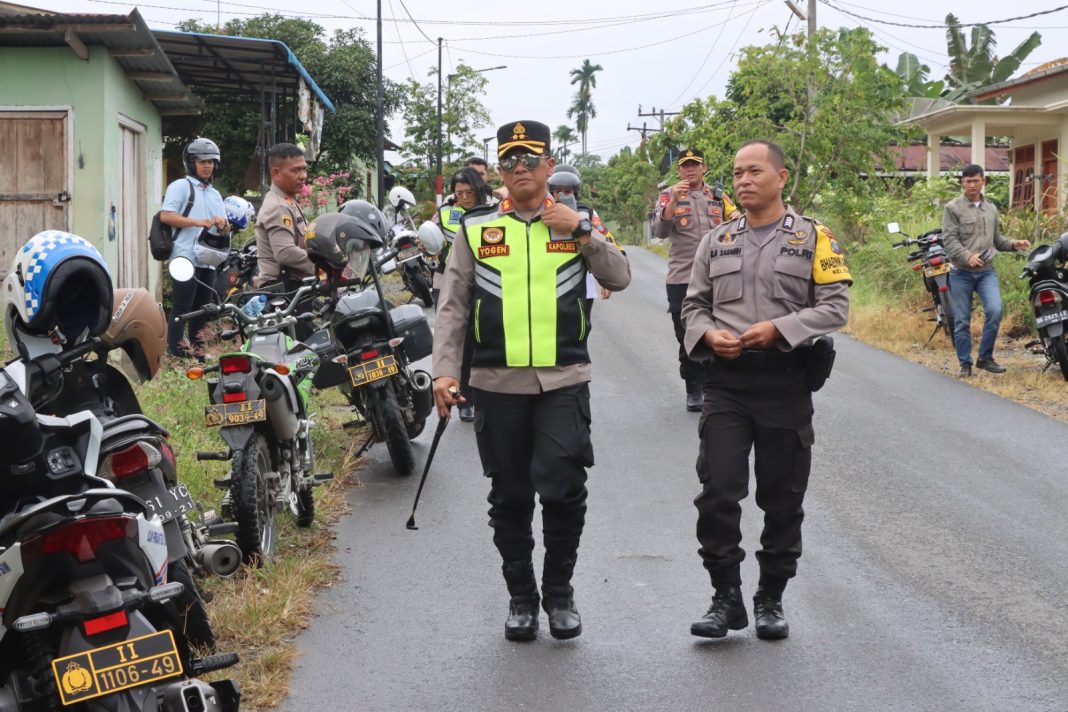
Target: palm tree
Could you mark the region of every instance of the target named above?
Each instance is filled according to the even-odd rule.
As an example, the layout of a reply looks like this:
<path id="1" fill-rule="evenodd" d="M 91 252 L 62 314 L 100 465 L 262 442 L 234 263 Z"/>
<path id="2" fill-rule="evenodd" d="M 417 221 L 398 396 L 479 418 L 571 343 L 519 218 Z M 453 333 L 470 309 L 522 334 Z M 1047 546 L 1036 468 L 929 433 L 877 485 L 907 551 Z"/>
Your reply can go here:
<path id="1" fill-rule="evenodd" d="M 576 141 L 577 137 L 572 127 L 565 124 L 558 126 L 553 135 L 558 144 L 558 158 L 565 163 L 570 153 L 567 145 Z"/>
<path id="2" fill-rule="evenodd" d="M 596 87 L 596 72 L 603 70 L 603 66 L 591 64 L 590 59 L 585 59 L 581 67 L 576 69 L 572 69 L 570 73 L 572 85 L 578 84 L 578 89 L 567 112 L 568 117 L 575 119 L 576 127 L 581 135 L 583 156 L 587 153 L 587 132 L 590 118 L 596 118 L 596 109 L 592 101 L 592 89 Z"/>
<path id="3" fill-rule="evenodd" d="M 951 91 L 943 98 L 956 102 L 969 101 L 967 95 L 979 88 L 1007 80 L 1017 71 L 1026 57 L 1041 44 L 1041 35 L 1035 31 L 1008 55 L 1000 59 L 995 55 L 996 41 L 993 31 L 985 24 L 972 27 L 970 48 L 956 16 L 951 13 L 946 16 L 947 49 L 950 59 L 950 67 L 945 79 Z"/>

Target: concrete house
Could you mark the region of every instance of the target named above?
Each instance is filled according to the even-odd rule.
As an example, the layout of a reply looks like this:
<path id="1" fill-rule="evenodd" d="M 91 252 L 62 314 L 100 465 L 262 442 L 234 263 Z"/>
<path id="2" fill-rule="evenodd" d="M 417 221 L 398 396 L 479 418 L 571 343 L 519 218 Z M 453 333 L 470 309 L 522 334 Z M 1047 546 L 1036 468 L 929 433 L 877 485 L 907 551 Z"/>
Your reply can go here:
<path id="1" fill-rule="evenodd" d="M 145 286 L 155 291 L 160 273 L 151 261 L 147 243 L 147 225 L 161 204 L 163 125 L 164 116 L 199 113 L 202 102 L 190 93 L 136 9 L 128 15 L 74 15 L 50 13 L 0 2 L 0 157 L 0 275 L 5 274 L 18 247 L 41 229 L 60 229 L 74 232 L 95 243 L 111 267 L 116 286 Z"/>

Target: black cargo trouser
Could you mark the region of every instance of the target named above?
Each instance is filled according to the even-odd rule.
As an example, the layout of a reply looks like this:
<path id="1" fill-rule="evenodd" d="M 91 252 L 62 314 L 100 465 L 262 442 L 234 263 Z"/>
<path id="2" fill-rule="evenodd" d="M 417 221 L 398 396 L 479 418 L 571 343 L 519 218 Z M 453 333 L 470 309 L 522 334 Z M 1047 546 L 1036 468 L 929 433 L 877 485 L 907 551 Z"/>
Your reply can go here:
<path id="1" fill-rule="evenodd" d="M 745 370 L 716 363 L 708 367 L 703 410 L 699 425 L 700 447 L 696 468 L 703 489 L 694 501 L 698 511 L 697 535 L 700 545 L 699 553 L 715 587 L 741 584 L 739 563 L 745 558 L 740 532 L 741 502 L 749 493 L 749 452 L 755 448 L 756 504 L 765 512 L 760 551 L 756 553 L 762 580 L 776 580 L 782 585 L 795 574 L 802 548 L 801 529 L 804 513 L 802 505 L 809 478 L 814 433 L 812 426 L 812 401 L 803 366 L 792 370 Z"/>
<path id="2" fill-rule="evenodd" d="M 586 468 L 594 464 L 590 430 L 591 421 L 589 386 L 585 383 L 531 395 L 506 394 L 476 389 L 476 416 L 474 426 L 478 448 L 485 474 L 491 481 L 489 517 L 494 533 L 494 542 L 505 562 L 530 561 L 534 545 L 532 526 L 535 493 L 539 496 L 542 507 L 544 545 L 546 550 L 543 588 L 568 588 L 575 562 L 586 511 Z"/>
<path id="3" fill-rule="evenodd" d="M 684 345 L 685 326 L 681 316 L 682 304 L 688 288 L 688 284 L 667 284 L 666 287 L 669 309 L 674 329 L 675 335 L 679 345 L 678 355 L 680 367 L 680 377 L 687 383 L 687 393 L 700 392 L 704 378 L 705 370 L 704 364 L 694 360 L 689 357 Z"/>

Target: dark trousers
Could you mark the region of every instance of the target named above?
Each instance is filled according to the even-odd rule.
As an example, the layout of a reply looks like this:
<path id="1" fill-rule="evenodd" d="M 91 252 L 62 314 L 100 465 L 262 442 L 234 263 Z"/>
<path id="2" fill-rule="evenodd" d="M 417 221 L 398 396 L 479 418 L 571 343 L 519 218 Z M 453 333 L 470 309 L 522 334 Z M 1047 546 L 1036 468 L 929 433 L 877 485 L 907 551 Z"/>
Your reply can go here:
<path id="1" fill-rule="evenodd" d="M 704 364 L 689 358 L 684 346 L 685 326 L 681 317 L 682 304 L 688 288 L 688 284 L 667 284 L 666 288 L 670 314 L 674 328 L 676 338 L 679 344 L 679 350 L 678 355 L 680 367 L 680 377 L 687 383 L 687 393 L 700 392 L 704 376 Z"/>
<path id="2" fill-rule="evenodd" d="M 491 479 L 489 519 L 494 532 L 494 542 L 505 563 L 530 561 L 534 545 L 532 526 L 535 493 L 542 504 L 543 538 L 546 554 L 543 579 L 543 591 L 568 594 L 586 511 L 586 468 L 594 464 L 590 432 L 590 397 L 587 383 L 532 395 L 505 394 L 476 389 L 476 416 L 474 426 L 478 448 L 485 475 Z"/>
<path id="3" fill-rule="evenodd" d="M 190 345 L 195 349 L 198 345 L 200 332 L 204 327 L 205 319 L 194 319 L 187 322 L 175 318 L 193 311 L 212 301 L 214 292 L 215 270 L 208 267 L 195 268 L 194 279 L 186 282 L 173 281 L 171 294 L 172 308 L 168 324 L 168 353 L 173 356 L 185 356 L 190 354 L 178 344 L 186 337 L 186 326 L 188 323 L 188 336 Z"/>
<path id="4" fill-rule="evenodd" d="M 740 545 L 741 501 L 749 494 L 749 453 L 755 448 L 756 503 L 765 513 L 760 549 L 756 554 L 763 584 L 784 586 L 786 580 L 795 575 L 802 548 L 801 527 L 804 516 L 802 505 L 809 478 L 814 432 L 811 424 L 813 409 L 804 369 L 768 372 L 745 372 L 716 364 L 708 367 L 703 410 L 699 426 L 700 446 L 696 469 L 703 489 L 694 501 L 698 511 L 697 535 L 700 545 L 699 552 L 715 586 L 740 585 L 740 563 L 746 555 Z"/>

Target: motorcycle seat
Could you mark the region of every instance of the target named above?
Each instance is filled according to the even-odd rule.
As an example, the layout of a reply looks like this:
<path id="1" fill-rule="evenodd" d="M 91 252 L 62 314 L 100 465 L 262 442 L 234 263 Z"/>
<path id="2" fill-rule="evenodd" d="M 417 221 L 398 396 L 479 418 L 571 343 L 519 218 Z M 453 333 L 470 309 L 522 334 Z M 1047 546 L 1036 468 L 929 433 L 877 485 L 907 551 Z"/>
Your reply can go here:
<path id="1" fill-rule="evenodd" d="M 287 351 L 285 334 L 275 330 L 266 330 L 254 334 L 250 342 L 249 351 L 269 363 L 276 363 L 283 362 Z"/>

